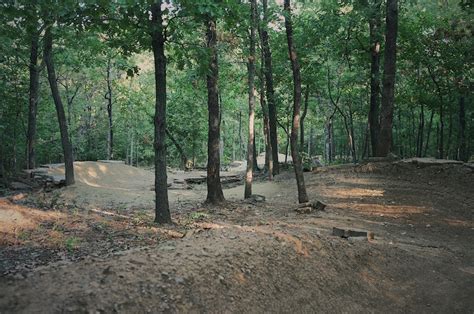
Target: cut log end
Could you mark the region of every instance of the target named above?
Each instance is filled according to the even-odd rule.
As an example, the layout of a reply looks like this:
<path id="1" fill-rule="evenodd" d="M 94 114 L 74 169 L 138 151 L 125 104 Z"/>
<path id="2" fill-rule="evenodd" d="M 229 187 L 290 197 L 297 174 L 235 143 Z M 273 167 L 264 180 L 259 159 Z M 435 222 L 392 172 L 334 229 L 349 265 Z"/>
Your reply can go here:
<path id="1" fill-rule="evenodd" d="M 327 205 L 319 201 L 314 201 L 316 202 L 307 202 L 299 204 L 295 211 L 302 214 L 306 214 L 310 213 L 314 211 L 324 211 Z"/>

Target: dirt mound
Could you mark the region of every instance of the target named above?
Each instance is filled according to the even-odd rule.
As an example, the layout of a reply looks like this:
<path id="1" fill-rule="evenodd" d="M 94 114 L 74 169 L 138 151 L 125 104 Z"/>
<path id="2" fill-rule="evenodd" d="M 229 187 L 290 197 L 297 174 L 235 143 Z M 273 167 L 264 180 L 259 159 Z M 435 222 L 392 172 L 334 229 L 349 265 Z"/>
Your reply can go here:
<path id="1" fill-rule="evenodd" d="M 64 265 L 50 264 L 42 268 L 33 267 L 20 278 L 15 277 L 17 264 L 23 265 L 29 257 L 33 263 L 32 250 L 24 247 L 16 253 L 9 249 L 0 250 L 0 272 L 7 276 L 0 281 L 0 312 L 250 312 L 382 312 L 462 312 L 471 313 L 473 309 L 473 247 L 472 240 L 474 192 L 473 185 L 460 186 L 448 173 L 456 174 L 459 164 L 420 168 L 413 164 L 374 163 L 370 165 L 332 167 L 304 175 L 310 200 L 320 200 L 328 205 L 324 211 L 306 214 L 296 214 L 296 188 L 293 171 L 284 172 L 272 182 L 256 182 L 254 192 L 266 196 L 267 202 L 242 202 L 243 186 L 225 189 L 226 199 L 235 200 L 216 207 L 195 204 L 184 211 L 176 211 L 176 202 L 171 209 L 175 225 L 166 227 L 186 235 L 165 241 L 160 236 L 160 227 L 152 225 L 152 211 L 132 211 L 108 216 L 109 223 L 83 211 L 74 218 L 75 229 L 59 220 L 53 225 L 43 225 L 41 230 L 61 231 L 67 237 L 74 236 L 80 240 L 78 247 L 69 250 L 84 257 Z M 331 235 L 333 228 L 368 231 L 375 233 L 375 240 L 345 239 Z M 149 213 L 142 218 L 147 224 L 131 213 Z M 101 188 L 87 186 L 96 193 Z M 77 187 L 64 189 L 74 191 Z"/>

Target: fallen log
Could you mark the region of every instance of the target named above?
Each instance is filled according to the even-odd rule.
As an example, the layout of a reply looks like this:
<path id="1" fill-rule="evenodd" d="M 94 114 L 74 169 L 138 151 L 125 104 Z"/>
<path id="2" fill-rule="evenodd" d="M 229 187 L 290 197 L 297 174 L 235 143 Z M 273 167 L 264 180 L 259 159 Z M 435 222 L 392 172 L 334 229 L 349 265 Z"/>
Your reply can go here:
<path id="1" fill-rule="evenodd" d="M 324 211 L 324 210 L 327 205 L 319 201 L 315 201 L 317 202 L 308 202 L 299 204 L 295 211 L 302 214 L 306 214 L 310 213 L 314 211 Z"/>

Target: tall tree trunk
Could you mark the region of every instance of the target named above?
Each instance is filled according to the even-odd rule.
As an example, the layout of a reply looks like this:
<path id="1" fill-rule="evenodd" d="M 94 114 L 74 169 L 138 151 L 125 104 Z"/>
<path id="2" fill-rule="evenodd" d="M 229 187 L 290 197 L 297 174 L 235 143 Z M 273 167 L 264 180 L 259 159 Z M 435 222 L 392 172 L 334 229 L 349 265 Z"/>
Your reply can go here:
<path id="1" fill-rule="evenodd" d="M 39 35 L 35 29 L 32 34 L 30 54 L 29 73 L 29 97 L 28 118 L 27 141 L 27 169 L 35 169 L 35 161 L 36 127 L 37 110 L 39 91 L 39 74 L 40 72 L 38 64 L 39 44 Z"/>
<path id="2" fill-rule="evenodd" d="M 248 92 L 249 114 L 249 130 L 247 156 L 246 178 L 245 185 L 244 198 L 250 198 L 252 194 L 252 184 L 254 167 L 254 163 L 256 163 L 256 159 L 254 155 L 255 151 L 255 70 L 256 50 L 255 46 L 256 18 L 256 0 L 250 0 L 250 32 L 249 45 L 248 68 Z"/>
<path id="3" fill-rule="evenodd" d="M 396 56 L 397 46 L 396 48 L 398 25 L 398 0 L 387 0 L 386 11 L 386 35 L 385 40 L 384 63 L 383 85 L 382 96 L 380 124 L 380 130 L 376 152 L 378 156 L 387 156 L 391 149 L 392 143 L 392 124 L 394 108 L 395 77 L 396 75 Z"/>
<path id="4" fill-rule="evenodd" d="M 467 153 L 467 149 L 465 132 L 466 128 L 465 107 L 465 97 L 461 94 L 459 101 L 459 140 L 458 151 L 457 156 L 458 160 L 463 160 L 461 161 L 467 162 L 469 157 Z"/>
<path id="5" fill-rule="evenodd" d="M 112 91 L 111 68 L 111 61 L 109 57 L 107 64 L 107 77 L 106 75 L 107 89 L 106 97 L 107 103 L 108 124 L 107 147 L 107 159 L 110 160 L 114 158 L 113 155 L 113 123 L 112 108 L 113 102 L 112 95 Z"/>
<path id="6" fill-rule="evenodd" d="M 378 136 L 380 127 L 379 123 L 380 97 L 380 45 L 381 19 L 380 12 L 382 0 L 375 0 L 374 5 L 370 8 L 372 11 L 369 18 L 369 32 L 371 48 L 370 47 L 371 57 L 370 80 L 370 105 L 368 121 L 369 120 L 370 139 L 372 151 L 372 156 L 376 155 Z"/>
<path id="7" fill-rule="evenodd" d="M 265 141 L 265 169 L 268 173 L 268 178 L 270 182 L 273 178 L 273 159 L 270 132 L 269 118 L 268 107 L 265 100 L 265 82 L 264 78 L 263 51 L 262 54 L 261 74 L 260 79 L 260 103 L 262 108 L 263 118 L 263 125 Z"/>
<path id="8" fill-rule="evenodd" d="M 293 102 L 293 122 L 290 139 L 293 164 L 297 183 L 299 203 L 309 202 L 308 201 L 301 162 L 298 149 L 298 130 L 300 126 L 301 93 L 301 84 L 300 69 L 295 48 L 293 42 L 293 33 L 291 15 L 290 0 L 284 0 L 285 20 L 285 25 L 288 45 L 289 57 L 292 65 L 294 89 Z"/>
<path id="9" fill-rule="evenodd" d="M 220 162 L 219 149 L 220 127 L 220 110 L 218 98 L 218 65 L 217 42 L 217 36 L 216 23 L 213 18 L 208 18 L 206 25 L 207 29 L 206 33 L 207 47 L 210 53 L 209 68 L 207 76 L 208 106 L 208 112 L 209 116 L 208 121 L 208 153 L 207 176 L 207 195 L 206 202 L 213 204 L 221 203 L 225 200 L 224 197 L 220 180 Z"/>
<path id="10" fill-rule="evenodd" d="M 155 111 L 154 124 L 155 176 L 155 222 L 160 223 L 171 223 L 171 218 L 168 199 L 166 149 L 166 92 L 166 68 L 165 43 L 166 39 L 164 33 L 161 6 L 161 1 L 152 5 L 151 9 L 152 13 L 152 48 L 154 57 L 155 77 Z"/>
<path id="11" fill-rule="evenodd" d="M 277 121 L 277 111 L 274 93 L 273 76 L 272 57 L 267 29 L 268 21 L 268 15 L 267 0 L 262 0 L 263 10 L 263 26 L 260 33 L 262 49 L 264 56 L 265 75 L 266 85 L 266 93 L 268 106 L 269 116 L 270 136 L 272 149 L 273 169 L 273 175 L 279 174 L 278 146 Z"/>
<path id="12" fill-rule="evenodd" d="M 51 23 L 46 29 L 44 37 L 44 59 L 47 69 L 49 83 L 55 105 L 58 118 L 65 165 L 65 185 L 73 185 L 75 181 L 74 176 L 74 171 L 72 147 L 69 138 L 66 117 L 62 101 L 60 97 L 54 65 L 52 47 L 53 39 L 51 30 L 53 23 Z"/>
<path id="13" fill-rule="evenodd" d="M 309 85 L 308 85 L 305 90 L 304 101 L 304 107 L 303 112 L 301 116 L 300 125 L 300 151 L 303 152 L 304 150 L 304 121 L 306 117 L 308 109 L 309 95 Z"/>

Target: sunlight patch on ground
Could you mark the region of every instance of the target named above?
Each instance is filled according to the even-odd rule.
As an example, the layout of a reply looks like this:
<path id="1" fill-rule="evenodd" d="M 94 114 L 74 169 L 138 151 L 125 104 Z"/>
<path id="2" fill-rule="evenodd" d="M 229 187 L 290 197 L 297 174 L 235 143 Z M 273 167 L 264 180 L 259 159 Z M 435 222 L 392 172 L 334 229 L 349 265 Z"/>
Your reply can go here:
<path id="1" fill-rule="evenodd" d="M 335 188 L 333 189 L 325 189 L 321 191 L 321 195 L 328 197 L 345 197 L 343 198 L 352 197 L 383 197 L 385 190 L 375 189 L 352 188 Z"/>
<path id="2" fill-rule="evenodd" d="M 433 209 L 421 206 L 403 205 L 372 204 L 366 203 L 361 204 L 351 203 L 333 203 L 332 206 L 344 209 L 351 209 L 361 213 L 369 214 L 374 215 L 381 215 L 393 217 L 398 218 L 396 217 L 407 216 L 416 214 L 420 214 L 431 211 Z"/>
<path id="3" fill-rule="evenodd" d="M 16 205 L 5 199 L 0 199 L 0 245 L 16 244 L 27 241 L 29 236 L 27 232 L 40 228 L 42 223 L 50 221 L 57 221 L 65 215 L 61 213 L 50 211 L 47 212 L 22 206 Z M 45 237 L 54 237 L 54 233 L 50 235 L 46 234 Z"/>

